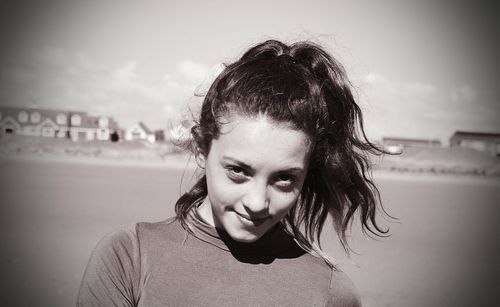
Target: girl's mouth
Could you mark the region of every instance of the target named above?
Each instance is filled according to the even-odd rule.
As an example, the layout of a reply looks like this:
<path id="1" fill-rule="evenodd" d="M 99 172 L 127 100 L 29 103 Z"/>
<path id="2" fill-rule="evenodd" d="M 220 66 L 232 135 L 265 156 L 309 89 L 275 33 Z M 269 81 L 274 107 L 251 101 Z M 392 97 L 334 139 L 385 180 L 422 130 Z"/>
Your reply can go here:
<path id="1" fill-rule="evenodd" d="M 262 217 L 251 217 L 248 215 L 240 213 L 236 211 L 234 211 L 238 218 L 243 224 L 253 226 L 258 226 L 260 225 L 270 218 L 270 216 Z"/>

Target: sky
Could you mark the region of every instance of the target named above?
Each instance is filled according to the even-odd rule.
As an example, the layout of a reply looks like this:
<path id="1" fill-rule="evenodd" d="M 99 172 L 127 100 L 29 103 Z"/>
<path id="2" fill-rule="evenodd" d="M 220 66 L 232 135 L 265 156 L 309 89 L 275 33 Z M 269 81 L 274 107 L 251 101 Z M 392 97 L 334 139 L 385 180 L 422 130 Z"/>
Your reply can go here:
<path id="1" fill-rule="evenodd" d="M 500 28 L 500 6 L 494 2 L 420 1 L 373 0 L 369 1 L 261 1 L 238 1 L 216 0 L 209 1 L 101 0 L 71 1 L 10 1 L 0 0 L 0 105 L 86 111 L 92 115 L 113 116 L 123 128 L 142 121 L 152 129 L 162 129 L 184 118 L 189 118 L 201 103 L 203 94 L 224 63 L 235 61 L 248 48 L 267 39 L 277 39 L 289 43 L 301 40 L 309 40 L 321 44 L 345 66 L 364 116 L 367 135 L 376 141 L 384 137 L 435 138 L 445 143 L 456 130 L 500 133 L 500 99 L 499 80 Z"/>

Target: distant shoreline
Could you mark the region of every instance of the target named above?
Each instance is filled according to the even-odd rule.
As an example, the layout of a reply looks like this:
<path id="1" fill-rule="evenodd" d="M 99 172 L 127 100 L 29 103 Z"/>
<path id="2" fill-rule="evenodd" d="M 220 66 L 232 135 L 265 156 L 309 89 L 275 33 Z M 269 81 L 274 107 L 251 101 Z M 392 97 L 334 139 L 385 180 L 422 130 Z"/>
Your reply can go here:
<path id="1" fill-rule="evenodd" d="M 20 156 L 0 157 L 0 161 L 8 162 L 11 161 L 18 162 L 39 163 L 76 164 L 97 166 L 130 167 L 182 170 L 192 171 L 198 168 L 193 158 L 186 154 L 180 155 L 172 156 L 163 160 L 154 160 L 150 161 L 144 160 L 121 160 L 100 158 L 80 157 L 65 157 L 43 156 Z M 375 168 L 372 173 L 374 180 L 393 180 L 412 181 L 461 182 L 476 182 L 479 184 L 487 184 L 500 185 L 500 176 L 492 176 L 472 174 L 439 173 L 419 172 L 398 172 Z"/>
<path id="2" fill-rule="evenodd" d="M 161 160 L 157 159 L 148 160 L 146 159 L 124 159 L 104 157 L 67 156 L 43 155 L 29 155 L 7 156 L 0 156 L 0 159 L 7 161 L 12 160 L 19 161 L 44 162 L 58 163 L 79 164 L 106 165 L 114 165 L 127 167 L 128 166 L 132 167 L 136 166 L 149 167 L 174 168 L 178 169 L 187 168 L 197 168 L 193 158 L 191 158 L 187 155 L 182 155 L 178 154 L 176 155 L 172 155 Z"/>
<path id="3" fill-rule="evenodd" d="M 96 141 L 90 142 L 74 142 L 70 140 L 52 139 L 36 137 L 22 137 L 17 136 L 0 138 L 0 159 L 8 159 L 35 160 L 70 163 L 155 167 L 182 169 L 191 169 L 196 168 L 196 162 L 192 155 L 172 144 L 166 142 L 154 144 L 143 142 L 120 142 L 116 143 Z M 441 177 L 448 178 L 460 176 L 467 177 L 491 177 L 500 179 L 500 158 L 491 156 L 471 149 L 442 147 L 438 148 L 412 147 L 414 148 L 405 148 L 403 155 L 386 155 L 382 157 L 372 156 L 373 171 L 379 176 L 396 176 L 401 179 L 407 176 L 412 178 L 427 177 Z"/>

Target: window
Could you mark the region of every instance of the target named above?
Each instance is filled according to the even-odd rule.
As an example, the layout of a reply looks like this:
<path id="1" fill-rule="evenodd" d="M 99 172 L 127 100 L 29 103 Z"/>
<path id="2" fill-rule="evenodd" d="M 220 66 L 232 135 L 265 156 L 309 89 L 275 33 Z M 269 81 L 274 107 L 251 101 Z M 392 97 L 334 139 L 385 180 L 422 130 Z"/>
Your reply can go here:
<path id="1" fill-rule="evenodd" d="M 55 133 L 54 129 L 52 127 L 46 126 L 47 127 L 43 127 L 41 131 L 42 136 L 47 137 L 54 137 Z"/>
<path id="2" fill-rule="evenodd" d="M 25 126 L 23 130 L 24 130 L 24 134 L 26 135 L 30 135 L 35 136 L 37 135 L 37 131 L 35 126 Z"/>
<path id="3" fill-rule="evenodd" d="M 31 113 L 30 120 L 31 122 L 37 124 L 35 123 L 39 123 L 41 118 L 40 113 L 35 111 L 36 112 Z"/>
<path id="4" fill-rule="evenodd" d="M 100 128 L 98 131 L 98 139 L 103 140 L 107 140 L 109 137 L 109 133 L 108 129 L 104 128 Z"/>
<path id="5" fill-rule="evenodd" d="M 108 126 L 109 122 L 108 118 L 106 117 L 100 117 L 98 121 L 99 125 L 99 127 L 100 127 L 104 128 Z"/>
<path id="6" fill-rule="evenodd" d="M 66 115 L 62 113 L 59 113 L 56 118 L 56 121 L 58 125 L 66 125 L 67 119 Z"/>
<path id="7" fill-rule="evenodd" d="M 21 111 L 18 115 L 18 121 L 21 123 L 26 123 L 28 120 L 28 113 L 25 111 Z"/>
<path id="8" fill-rule="evenodd" d="M 484 141 L 478 140 L 463 140 L 462 143 L 464 147 L 466 147 L 474 149 L 480 151 L 487 151 L 487 145 Z"/>
<path id="9" fill-rule="evenodd" d="M 81 124 L 81 116 L 77 115 L 79 114 L 75 114 L 71 116 L 71 125 L 78 126 L 82 125 Z"/>

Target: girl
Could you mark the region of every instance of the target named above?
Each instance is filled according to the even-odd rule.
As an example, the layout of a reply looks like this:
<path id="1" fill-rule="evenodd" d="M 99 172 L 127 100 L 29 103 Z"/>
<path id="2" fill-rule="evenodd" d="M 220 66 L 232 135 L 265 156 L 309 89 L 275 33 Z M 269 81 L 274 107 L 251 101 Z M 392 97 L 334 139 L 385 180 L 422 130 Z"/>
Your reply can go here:
<path id="1" fill-rule="evenodd" d="M 180 197 L 175 206 L 177 217 L 156 223 L 139 223 L 129 229 L 120 230 L 105 237 L 95 249 L 85 272 L 78 299 L 78 306 L 159 306 L 172 305 L 195 306 L 271 305 L 290 306 L 360 306 L 360 298 L 350 280 L 319 247 L 319 236 L 329 214 L 344 249 L 349 252 L 345 231 L 358 211 L 363 230 L 376 235 L 386 234 L 375 221 L 379 197 L 378 191 L 368 175 L 369 167 L 367 153 L 380 154 L 380 150 L 367 140 L 363 130 L 361 111 L 354 99 L 343 67 L 319 46 L 310 42 L 300 42 L 289 45 L 271 39 L 251 48 L 236 62 L 227 66 L 212 84 L 204 100 L 199 119 L 192 129 L 192 148 L 205 173 L 189 191 Z"/>

